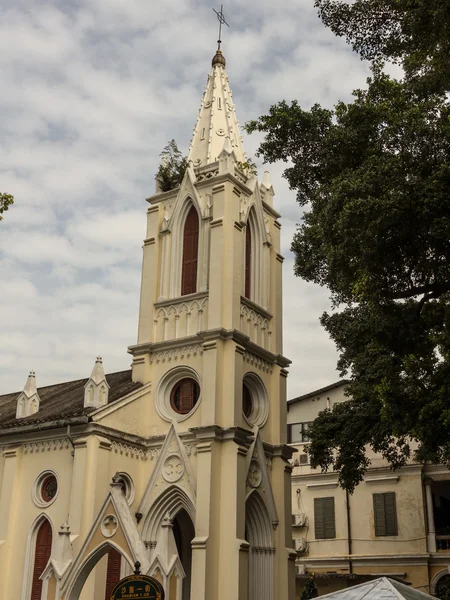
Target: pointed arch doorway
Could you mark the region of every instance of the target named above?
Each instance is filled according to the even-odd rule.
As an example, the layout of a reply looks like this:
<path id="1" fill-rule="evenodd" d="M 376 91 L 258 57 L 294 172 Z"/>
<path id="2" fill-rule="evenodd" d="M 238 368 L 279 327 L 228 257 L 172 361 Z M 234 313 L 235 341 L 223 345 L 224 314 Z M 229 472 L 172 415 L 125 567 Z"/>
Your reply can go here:
<path id="1" fill-rule="evenodd" d="M 273 578 L 274 562 L 274 554 L 272 530 L 269 515 L 263 499 L 257 491 L 253 491 L 248 497 L 246 503 L 246 515 L 245 519 L 246 531 L 246 540 L 250 544 L 249 553 L 249 589 L 248 600 L 274 600 L 274 582 Z"/>
<path id="2" fill-rule="evenodd" d="M 190 600 L 191 575 L 192 565 L 192 550 L 191 543 L 196 534 L 191 519 L 185 509 L 183 507 L 177 514 L 173 521 L 173 533 L 179 556 L 185 573 L 185 577 L 182 584 L 182 600 Z"/>

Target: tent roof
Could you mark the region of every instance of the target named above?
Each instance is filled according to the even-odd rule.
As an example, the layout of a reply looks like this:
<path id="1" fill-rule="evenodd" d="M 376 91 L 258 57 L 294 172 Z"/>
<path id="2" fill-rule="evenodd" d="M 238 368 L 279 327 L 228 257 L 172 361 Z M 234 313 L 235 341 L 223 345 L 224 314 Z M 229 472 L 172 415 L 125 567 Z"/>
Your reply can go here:
<path id="1" fill-rule="evenodd" d="M 321 596 L 321 600 L 389 600 L 431 600 L 435 598 L 428 594 L 418 590 L 392 579 L 383 577 L 342 590 Z"/>

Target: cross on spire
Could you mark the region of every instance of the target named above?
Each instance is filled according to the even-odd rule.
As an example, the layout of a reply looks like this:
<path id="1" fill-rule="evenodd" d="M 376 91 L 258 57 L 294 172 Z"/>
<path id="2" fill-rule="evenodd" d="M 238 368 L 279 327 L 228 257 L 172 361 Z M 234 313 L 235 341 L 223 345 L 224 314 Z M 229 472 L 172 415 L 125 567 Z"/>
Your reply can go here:
<path id="1" fill-rule="evenodd" d="M 226 21 L 223 12 L 223 3 L 221 6 L 220 12 L 216 11 L 213 7 L 213 11 L 216 13 L 219 23 L 219 33 L 218 46 L 218 50 L 220 50 L 221 40 L 222 25 L 224 24 L 230 27 L 230 26 Z"/>

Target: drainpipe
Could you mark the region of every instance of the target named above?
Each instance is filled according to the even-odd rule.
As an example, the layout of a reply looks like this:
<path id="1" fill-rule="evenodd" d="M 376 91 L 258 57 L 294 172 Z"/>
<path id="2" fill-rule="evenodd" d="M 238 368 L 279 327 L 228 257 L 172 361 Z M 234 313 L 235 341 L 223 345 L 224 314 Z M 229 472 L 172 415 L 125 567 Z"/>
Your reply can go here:
<path id="1" fill-rule="evenodd" d="M 353 572 L 353 568 L 351 556 L 352 554 L 352 539 L 351 532 L 350 509 L 350 494 L 346 488 L 346 501 L 347 523 L 347 535 L 348 543 L 349 569 L 349 573 L 352 574 Z"/>
<path id="2" fill-rule="evenodd" d="M 70 424 L 68 424 L 67 427 L 67 431 L 66 435 L 68 439 L 72 446 L 72 450 L 71 454 L 73 458 L 75 454 L 75 448 L 73 439 L 70 434 Z"/>

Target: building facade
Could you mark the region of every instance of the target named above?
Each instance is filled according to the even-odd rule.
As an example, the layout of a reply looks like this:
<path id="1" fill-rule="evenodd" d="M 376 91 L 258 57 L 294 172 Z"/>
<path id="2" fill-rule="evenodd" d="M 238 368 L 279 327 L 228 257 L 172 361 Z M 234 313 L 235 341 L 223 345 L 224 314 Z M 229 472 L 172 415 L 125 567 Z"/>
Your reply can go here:
<path id="1" fill-rule="evenodd" d="M 189 166 L 178 188 L 156 194 L 148 199 L 147 234 L 144 244 L 141 295 L 137 344 L 130 346 L 132 369 L 106 376 L 99 356 L 89 378 L 39 389 L 34 372 L 30 373 L 23 392 L 0 396 L 0 591 L 4 597 L 20 596 L 22 600 L 107 600 L 114 585 L 140 561 L 142 571 L 162 581 L 168 600 L 294 600 L 296 552 L 291 548 L 291 449 L 286 440 L 286 383 L 288 360 L 282 356 L 282 319 L 280 235 L 279 215 L 272 206 L 274 193 L 267 172 L 261 182 L 245 168 L 246 159 L 221 50 L 214 57 L 189 152 Z"/>
<path id="2" fill-rule="evenodd" d="M 298 451 L 293 460 L 292 493 L 294 543 L 298 552 L 297 567 L 297 597 L 299 597 L 306 578 L 313 572 L 321 595 L 359 583 L 372 577 L 389 576 L 410 583 L 416 589 L 444 598 L 450 586 L 450 472 L 446 466 L 410 464 L 393 472 L 381 456 L 369 452 L 371 466 L 353 494 L 349 495 L 339 487 L 337 474 L 333 472 L 323 473 L 310 467 L 307 453 L 309 425 L 321 411 L 345 400 L 345 380 L 288 401 L 288 440 Z"/>

